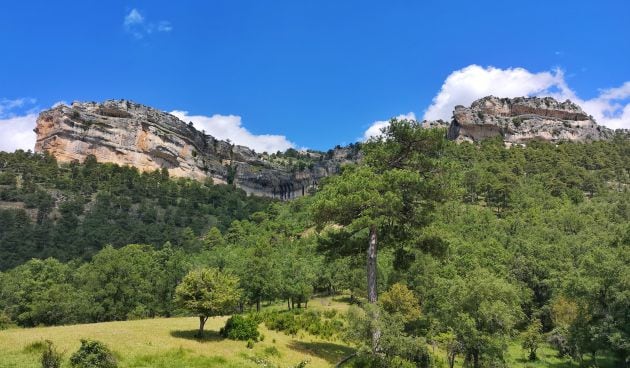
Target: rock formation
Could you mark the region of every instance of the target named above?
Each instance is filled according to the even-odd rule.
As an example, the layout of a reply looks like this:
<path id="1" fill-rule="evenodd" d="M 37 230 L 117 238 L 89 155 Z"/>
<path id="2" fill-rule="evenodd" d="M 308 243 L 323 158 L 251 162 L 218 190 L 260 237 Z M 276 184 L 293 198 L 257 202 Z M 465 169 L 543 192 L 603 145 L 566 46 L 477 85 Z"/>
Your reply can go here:
<path id="1" fill-rule="evenodd" d="M 449 139 L 460 141 L 477 141 L 487 138 L 499 136 L 508 144 L 519 144 L 534 140 L 540 140 L 553 142 L 560 141 L 573 141 L 586 142 L 610 138 L 613 134 L 612 130 L 599 125 L 577 105 L 570 101 L 559 102 L 550 97 L 540 98 L 536 97 L 502 98 L 488 96 L 473 102 L 470 107 L 456 106 L 454 110 L 452 121 L 449 127 L 447 135 Z"/>
<path id="2" fill-rule="evenodd" d="M 74 102 L 71 106 L 61 105 L 40 113 L 35 131 L 37 135 L 35 152 L 48 152 L 60 162 L 84 161 L 88 155 L 94 155 L 98 161 L 134 166 L 143 172 L 166 168 L 171 176 L 205 180 L 209 178 L 218 183 L 232 183 L 251 194 L 287 199 L 304 195 L 324 177 L 337 173 L 341 164 L 356 161 L 358 157 L 356 146 L 338 147 L 326 153 L 311 152 L 300 157 L 289 158 L 257 153 L 247 147 L 234 145 L 205 134 L 170 114 L 126 100 L 109 100 L 102 103 L 90 102 L 86 103 Z M 425 128 L 448 128 L 447 138 L 458 141 L 476 141 L 499 136 L 508 144 L 523 144 L 533 139 L 554 142 L 563 140 L 585 142 L 610 138 L 614 134 L 611 130 L 600 126 L 577 105 L 569 101 L 559 102 L 552 98 L 523 97 L 511 99 L 488 96 L 473 102 L 470 107 L 456 106 L 450 124 L 442 120 L 421 122 Z"/>
<path id="3" fill-rule="evenodd" d="M 90 102 L 86 103 L 74 102 L 71 106 L 61 105 L 41 113 L 37 119 L 35 152 L 48 152 L 60 162 L 84 161 L 88 155 L 94 155 L 98 161 L 133 166 L 142 171 L 150 171 L 166 168 L 171 176 L 192 178 L 200 180 L 212 178 L 215 183 L 232 183 L 251 194 L 287 199 L 304 195 L 322 178 L 337 172 L 341 164 L 348 161 L 352 154 L 348 149 L 338 148 L 327 155 L 314 153 L 309 166 L 301 168 L 271 160 L 269 155 L 258 154 L 246 147 L 231 144 L 198 131 L 191 124 L 187 124 L 170 114 L 126 100 L 109 100 L 102 103 Z"/>

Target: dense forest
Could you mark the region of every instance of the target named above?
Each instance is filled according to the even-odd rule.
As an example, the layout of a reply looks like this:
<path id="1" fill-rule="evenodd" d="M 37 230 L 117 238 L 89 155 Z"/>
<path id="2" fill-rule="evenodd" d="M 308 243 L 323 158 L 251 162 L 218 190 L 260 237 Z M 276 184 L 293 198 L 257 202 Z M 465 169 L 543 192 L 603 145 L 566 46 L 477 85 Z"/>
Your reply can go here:
<path id="1" fill-rule="evenodd" d="M 447 352 L 449 367 L 458 359 L 473 367 L 502 367 L 508 343 L 518 340 L 535 361 L 537 348 L 544 342 L 580 363 L 597 365 L 598 359 L 612 360 L 617 367 L 630 365 L 630 141 L 624 136 L 589 144 L 532 142 L 526 146 L 505 147 L 501 140 L 456 144 L 445 139 L 443 129 L 424 129 L 413 121 L 393 121 L 383 135 L 362 145 L 362 162 L 343 167 L 340 175 L 328 178 L 314 195 L 283 203 L 250 197 L 231 187 L 170 178 L 162 172 L 140 173 L 133 169 L 93 161 L 59 167 L 52 157 L 21 152 L 0 155 L 0 242 L 0 323 L 24 326 L 51 325 L 177 315 L 185 313 L 175 302 L 175 288 L 189 271 L 207 266 L 235 276 L 241 291 L 237 311 L 260 309 L 261 303 L 282 300 L 288 309 L 304 307 L 314 293 L 346 294 L 355 305 L 346 317 L 344 338 L 358 346 L 357 366 L 429 367 L 437 365 L 429 346 L 436 345 Z"/>
<path id="2" fill-rule="evenodd" d="M 213 185 L 211 180 L 204 183 L 183 179 L 170 179 L 166 170 L 140 173 L 133 167 L 97 163 L 92 155 L 84 163 L 59 166 L 53 157 L 21 151 L 13 153 L 0 153 L 0 271 L 31 259 L 53 257 L 63 261 L 78 258 L 86 259 L 108 244 L 118 247 L 133 243 L 149 244 L 158 247 L 167 242 L 192 252 L 196 238 L 214 226 L 225 232 L 233 220 L 247 219 L 252 213 L 265 209 L 271 201 L 264 198 L 248 197 L 245 192 L 226 185 Z"/>

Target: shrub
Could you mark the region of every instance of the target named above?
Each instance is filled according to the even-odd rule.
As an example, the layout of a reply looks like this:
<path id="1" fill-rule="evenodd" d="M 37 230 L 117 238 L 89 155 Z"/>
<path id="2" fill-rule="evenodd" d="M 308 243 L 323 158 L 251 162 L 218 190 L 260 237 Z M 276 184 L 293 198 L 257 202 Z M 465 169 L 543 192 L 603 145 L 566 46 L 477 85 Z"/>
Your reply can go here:
<path id="1" fill-rule="evenodd" d="M 253 319 L 244 317 L 240 315 L 234 315 L 228 319 L 224 327 L 220 331 L 220 333 L 223 337 L 235 340 L 240 340 L 244 341 L 250 339 L 256 341 L 258 340 L 260 334 L 258 330 L 258 323 Z"/>
<path id="2" fill-rule="evenodd" d="M 571 351 L 570 346 L 568 339 L 568 333 L 567 328 L 559 327 L 552 330 L 549 334 L 547 342 L 558 352 L 558 357 L 563 357 L 569 355 Z"/>
<path id="3" fill-rule="evenodd" d="M 315 311 L 304 311 L 299 309 L 291 311 L 276 311 L 267 313 L 263 316 L 266 327 L 272 330 L 284 332 L 285 334 L 295 336 L 302 330 L 307 332 L 312 335 L 326 338 L 330 338 L 343 328 L 343 322 L 339 319 L 322 319 L 321 314 Z M 324 316 L 330 316 L 334 317 L 337 313 L 324 313 Z"/>
<path id="4" fill-rule="evenodd" d="M 15 326 L 15 325 L 12 321 L 8 315 L 3 312 L 1 313 L 0 314 L 0 331 L 6 329 L 10 328 Z"/>
<path id="5" fill-rule="evenodd" d="M 116 368 L 118 365 L 113 353 L 102 342 L 91 340 L 81 340 L 81 346 L 78 351 L 71 355 L 70 362 L 72 367 L 81 368 Z"/>
<path id="6" fill-rule="evenodd" d="M 328 309 L 323 312 L 324 317 L 330 319 L 334 318 L 337 314 L 337 310 L 333 309 Z"/>
<path id="7" fill-rule="evenodd" d="M 310 361 L 307 359 L 301 361 L 293 367 L 296 368 L 304 368 L 308 365 Z"/>
<path id="8" fill-rule="evenodd" d="M 269 346 L 271 347 L 266 347 L 264 350 L 264 354 L 270 356 L 281 357 L 282 354 L 280 352 L 275 346 Z"/>
<path id="9" fill-rule="evenodd" d="M 246 345 L 247 348 L 249 349 L 253 349 L 255 343 L 253 339 L 248 339 Z"/>
<path id="10" fill-rule="evenodd" d="M 46 339 L 46 349 L 42 352 L 41 361 L 42 368 L 61 368 L 62 354 L 57 351 L 52 342 Z"/>

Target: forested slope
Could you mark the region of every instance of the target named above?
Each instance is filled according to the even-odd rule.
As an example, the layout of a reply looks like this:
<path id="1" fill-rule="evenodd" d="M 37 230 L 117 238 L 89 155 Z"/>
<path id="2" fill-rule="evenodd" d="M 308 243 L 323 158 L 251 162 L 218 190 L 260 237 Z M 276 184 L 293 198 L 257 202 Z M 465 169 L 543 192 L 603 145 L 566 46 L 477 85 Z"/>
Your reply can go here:
<path id="1" fill-rule="evenodd" d="M 141 173 L 133 167 L 97 163 L 93 157 L 88 157 L 85 163 L 59 166 L 51 156 L 19 151 L 13 153 L 0 152 L 0 270 L 15 266 L 31 258 L 53 257 L 63 260 L 89 257 L 107 244 L 118 246 L 134 243 L 150 244 L 160 246 L 169 240 L 175 246 L 191 248 L 194 239 L 213 227 L 225 230 L 233 220 L 244 219 L 254 212 L 265 209 L 271 201 L 263 198 L 247 196 L 244 191 L 225 185 L 212 185 L 211 181 L 203 183 L 188 179 L 170 179 L 166 170 Z"/>
<path id="2" fill-rule="evenodd" d="M 229 188 L 168 179 L 159 173 L 139 174 L 132 169 L 89 163 L 59 168 L 49 157 L 19 153 L 1 156 L 13 168 L 2 173 L 3 200 L 19 200 L 50 215 L 29 217 L 23 210 L 2 211 L 4 258 L 17 248 L 21 257 L 54 255 L 63 260 L 88 256 L 108 242 L 118 246 L 140 241 L 154 246 L 130 245 L 120 249 L 106 247 L 86 262 L 31 261 L 0 274 L 0 306 L 5 320 L 24 326 L 121 319 L 182 313 L 171 303 L 174 287 L 189 269 L 211 266 L 238 276 L 243 293 L 242 308 L 274 300 L 285 300 L 289 308 L 303 306 L 313 293 L 346 293 L 362 307 L 349 313 L 347 339 L 360 347 L 360 362 L 409 362 L 415 366 L 435 366 L 441 364 L 428 346 L 436 346 L 451 358 L 477 366 L 506 366 L 506 348 L 522 343 L 524 360 L 542 344 L 551 344 L 564 359 L 591 364 L 606 361 L 616 366 L 627 366 L 630 347 L 630 143 L 625 136 L 592 143 L 536 143 L 508 148 L 499 140 L 459 144 L 444 140 L 444 131 L 422 129 L 416 122 L 394 122 L 383 137 L 363 145 L 364 161 L 344 168 L 340 175 L 328 179 L 314 195 L 286 203 L 267 204 Z M 366 253 L 370 232 L 378 233 L 377 286 L 379 303 L 367 303 Z M 68 204 L 84 201 L 82 213 L 49 204 L 51 189 L 74 195 Z M 372 355 L 371 332 L 377 325 L 381 334 L 376 346 L 382 354 Z M 54 240 L 55 252 L 45 253 L 36 236 Z M 50 310 L 66 311 L 51 316 Z M 109 196 L 100 205 L 99 196 Z"/>

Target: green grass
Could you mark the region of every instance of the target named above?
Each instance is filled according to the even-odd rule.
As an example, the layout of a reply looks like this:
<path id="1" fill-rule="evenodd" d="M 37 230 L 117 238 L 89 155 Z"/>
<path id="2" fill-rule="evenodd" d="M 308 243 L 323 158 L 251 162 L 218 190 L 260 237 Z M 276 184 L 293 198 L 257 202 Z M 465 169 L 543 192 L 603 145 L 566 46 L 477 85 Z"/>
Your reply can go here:
<path id="1" fill-rule="evenodd" d="M 253 349 L 247 349 L 246 342 L 224 339 L 219 336 L 218 331 L 224 324 L 227 317 L 218 317 L 209 319 L 206 325 L 206 336 L 201 342 L 194 337 L 199 319 L 192 317 L 166 318 L 65 326 L 45 327 L 25 329 L 17 328 L 0 331 L 0 368 L 21 368 L 40 367 L 39 359 L 44 345 L 39 342 L 46 340 L 52 340 L 58 350 L 64 352 L 64 367 L 69 367 L 68 360 L 70 355 L 79 348 L 81 339 L 87 338 L 101 341 L 114 351 L 122 368 L 159 367 L 201 368 L 224 367 L 258 367 L 262 366 L 291 367 L 304 360 L 310 361 L 307 367 L 330 367 L 343 357 L 351 353 L 352 349 L 341 342 L 330 342 L 302 333 L 294 337 L 279 332 L 267 330 L 262 323 L 259 329 L 265 336 L 264 341 L 256 343 Z M 309 308 L 321 310 L 332 309 L 343 310 L 347 305 L 327 298 L 316 298 L 309 303 Z"/>

